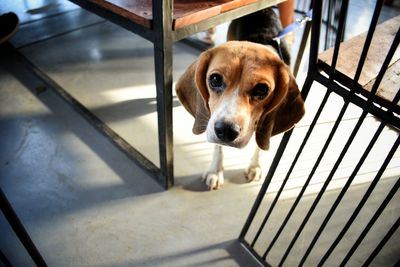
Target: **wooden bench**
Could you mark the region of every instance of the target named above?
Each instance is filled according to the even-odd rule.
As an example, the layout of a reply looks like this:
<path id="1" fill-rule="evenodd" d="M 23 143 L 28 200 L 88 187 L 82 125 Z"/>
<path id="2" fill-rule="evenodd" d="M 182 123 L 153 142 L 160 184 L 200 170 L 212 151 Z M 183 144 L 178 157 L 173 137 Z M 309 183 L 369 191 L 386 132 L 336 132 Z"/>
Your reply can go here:
<path id="1" fill-rule="evenodd" d="M 400 26 L 400 15 L 377 26 L 368 52 L 367 58 L 364 64 L 358 83 L 359 92 L 368 97 L 391 45 Z M 341 42 L 336 68 L 338 77 L 340 75 L 340 81 L 346 86 L 351 87 L 356 71 L 361 53 L 366 39 L 367 33 L 363 33 L 342 43 Z M 392 102 L 400 87 L 400 50 L 398 47 L 378 88 L 376 102 L 381 105 L 386 107 Z M 329 73 L 329 68 L 331 64 L 333 56 L 333 47 L 319 54 L 319 64 L 322 69 Z"/>
<path id="2" fill-rule="evenodd" d="M 159 168 L 114 132 L 109 130 L 103 132 L 113 140 L 115 144 L 133 159 L 165 188 L 169 188 L 174 184 L 173 161 L 172 100 L 172 86 L 173 82 L 172 71 L 172 47 L 173 43 L 217 25 L 257 11 L 284 1 L 282 0 L 175 0 L 70 0 L 81 7 L 106 19 L 152 42 L 154 46 L 155 70 L 155 79 L 157 95 L 158 130 L 160 164 Z M 99 119 L 97 118 L 95 124 L 99 125 Z M 101 129 L 108 127 L 97 127 Z"/>

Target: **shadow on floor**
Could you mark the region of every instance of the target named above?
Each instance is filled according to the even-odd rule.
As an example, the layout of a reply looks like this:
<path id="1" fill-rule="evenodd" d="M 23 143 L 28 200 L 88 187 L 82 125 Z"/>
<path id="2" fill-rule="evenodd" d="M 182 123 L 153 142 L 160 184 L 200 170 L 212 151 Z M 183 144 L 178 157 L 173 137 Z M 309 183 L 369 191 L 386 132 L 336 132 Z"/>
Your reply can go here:
<path id="1" fill-rule="evenodd" d="M 110 149 L 111 142 L 104 144 L 98 144 L 98 138 L 94 138 L 91 134 L 88 129 L 92 128 L 93 131 L 97 131 L 92 126 L 81 118 L 78 114 L 72 119 L 64 117 L 65 112 L 71 112 L 72 107 L 68 106 L 63 100 L 50 91 L 38 94 L 37 88 L 44 83 L 38 79 L 33 72 L 18 59 L 15 53 L 12 49 L 2 49 L 3 53 L 2 57 L 6 60 L 9 72 L 37 97 L 38 100 L 51 110 L 53 119 L 57 122 L 68 126 L 68 131 L 71 131 L 75 135 L 103 160 L 112 170 L 116 172 L 126 185 L 131 187 L 129 196 L 137 196 L 155 193 L 163 191 L 163 188 L 156 183 L 150 176 L 144 180 L 143 176 L 149 176 L 142 171 L 133 173 L 130 173 L 122 169 L 118 162 L 109 157 L 108 149 Z M 148 103 L 154 99 L 146 100 L 148 107 L 142 112 L 147 112 L 154 108 Z M 119 198 L 118 194 L 108 194 L 111 199 L 113 196 Z M 79 124 L 68 120 L 82 120 Z M 105 112 L 108 110 L 100 110 L 100 112 Z M 4 119 L 2 123 L 7 123 Z M 125 118 L 116 118 L 120 120 Z M 82 121 L 84 127 L 81 125 Z"/>

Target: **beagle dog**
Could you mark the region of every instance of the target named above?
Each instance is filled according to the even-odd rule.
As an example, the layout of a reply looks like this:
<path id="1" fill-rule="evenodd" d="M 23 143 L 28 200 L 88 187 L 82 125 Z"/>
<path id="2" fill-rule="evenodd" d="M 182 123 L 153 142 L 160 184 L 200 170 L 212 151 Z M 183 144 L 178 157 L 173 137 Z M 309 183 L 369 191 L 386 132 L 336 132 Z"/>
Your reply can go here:
<path id="1" fill-rule="evenodd" d="M 288 67 L 280 57 L 275 48 L 259 43 L 244 41 L 229 41 L 224 44 L 206 51 L 201 54 L 196 61 L 191 64 L 177 82 L 176 91 L 178 97 L 185 108 L 194 118 L 193 133 L 198 134 L 206 132 L 208 141 L 216 144 L 212 162 L 208 170 L 203 174 L 203 180 L 210 190 L 221 188 L 224 182 L 223 173 L 223 154 L 221 145 L 225 145 L 240 148 L 246 146 L 254 133 L 258 147 L 255 151 L 245 175 L 248 181 L 261 179 L 261 171 L 259 159 L 260 149 L 268 150 L 271 136 L 284 132 L 292 128 L 302 117 L 304 113 L 304 103 L 295 80 Z M 234 21 L 230 26 L 228 34 L 229 39 L 237 36 L 235 32 L 240 24 Z"/>

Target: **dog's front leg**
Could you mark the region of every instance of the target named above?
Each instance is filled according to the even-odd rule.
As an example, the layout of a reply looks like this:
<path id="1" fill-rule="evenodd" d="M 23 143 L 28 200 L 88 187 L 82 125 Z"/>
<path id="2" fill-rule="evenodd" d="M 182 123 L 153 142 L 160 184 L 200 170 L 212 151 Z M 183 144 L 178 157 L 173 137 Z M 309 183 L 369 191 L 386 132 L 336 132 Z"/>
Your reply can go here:
<path id="1" fill-rule="evenodd" d="M 262 152 L 262 150 L 261 149 L 257 147 L 254 152 L 253 157 L 252 155 L 251 161 L 248 167 L 245 172 L 245 176 L 248 182 L 255 181 L 257 181 L 261 179 L 262 172 L 260 162 L 260 155 Z"/>
<path id="2" fill-rule="evenodd" d="M 208 170 L 204 173 L 202 177 L 203 182 L 205 182 L 209 189 L 209 190 L 218 189 L 222 186 L 224 182 L 223 171 L 223 153 L 222 146 L 218 145 L 215 145 L 214 150 L 212 161 Z"/>

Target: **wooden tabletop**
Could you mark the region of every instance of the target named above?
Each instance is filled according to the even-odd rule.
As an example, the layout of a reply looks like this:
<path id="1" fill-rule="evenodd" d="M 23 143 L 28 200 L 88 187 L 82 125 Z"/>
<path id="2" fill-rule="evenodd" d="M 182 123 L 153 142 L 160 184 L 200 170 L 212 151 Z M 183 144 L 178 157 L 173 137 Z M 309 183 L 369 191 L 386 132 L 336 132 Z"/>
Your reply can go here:
<path id="1" fill-rule="evenodd" d="M 258 0 L 178 0 L 174 0 L 173 17 L 173 22 L 172 29 L 175 30 L 200 21 L 239 7 L 256 2 Z M 107 9 L 117 14 L 144 26 L 151 29 L 152 21 L 152 0 L 87 0 Z"/>
<path id="2" fill-rule="evenodd" d="M 400 26 L 400 16 L 398 16 L 378 25 L 375 31 L 368 53 L 367 58 L 363 67 L 358 83 L 363 88 L 364 94 L 368 96 L 379 72 L 396 34 Z M 338 72 L 348 78 L 350 82 L 354 78 L 358 63 L 366 38 L 367 33 L 364 33 L 346 41 L 341 44 L 336 68 Z M 398 47 L 379 87 L 376 95 L 385 103 L 391 102 L 394 98 L 400 87 L 400 48 Z M 325 64 L 330 65 L 333 57 L 333 48 L 323 51 L 319 56 L 319 60 Z"/>

